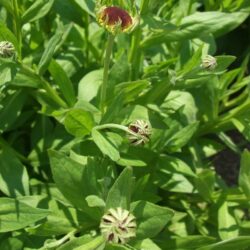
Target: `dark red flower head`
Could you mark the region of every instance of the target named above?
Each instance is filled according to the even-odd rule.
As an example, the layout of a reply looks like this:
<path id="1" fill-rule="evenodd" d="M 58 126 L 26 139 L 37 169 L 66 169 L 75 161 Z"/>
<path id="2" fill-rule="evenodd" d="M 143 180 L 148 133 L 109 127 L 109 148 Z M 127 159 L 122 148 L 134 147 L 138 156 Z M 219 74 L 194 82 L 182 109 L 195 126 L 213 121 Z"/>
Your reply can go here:
<path id="1" fill-rule="evenodd" d="M 113 33 L 117 32 L 117 29 L 119 29 L 124 32 L 126 32 L 133 24 L 133 19 L 127 11 L 121 8 L 114 6 L 111 6 L 107 7 L 103 7 L 98 13 L 97 18 L 99 23 L 106 28 L 111 32 Z"/>

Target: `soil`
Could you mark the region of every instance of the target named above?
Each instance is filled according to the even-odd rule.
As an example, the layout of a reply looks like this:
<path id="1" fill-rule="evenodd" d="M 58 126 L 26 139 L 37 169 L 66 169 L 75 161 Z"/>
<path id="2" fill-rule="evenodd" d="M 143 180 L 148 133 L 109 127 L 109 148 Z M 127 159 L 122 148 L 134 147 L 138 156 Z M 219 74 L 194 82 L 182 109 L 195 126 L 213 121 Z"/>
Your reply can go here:
<path id="1" fill-rule="evenodd" d="M 226 183 L 230 187 L 239 185 L 238 184 L 238 180 L 240 165 L 240 155 L 228 148 L 226 148 L 214 156 L 212 160 L 216 171 L 222 178 Z M 238 145 L 245 145 L 245 147 L 241 147 L 242 151 L 245 148 L 250 148 L 249 143 L 248 144 L 244 143 L 244 144 L 243 143 L 245 140 L 240 133 L 234 130 L 235 131 L 230 131 L 228 134 L 234 142 Z"/>

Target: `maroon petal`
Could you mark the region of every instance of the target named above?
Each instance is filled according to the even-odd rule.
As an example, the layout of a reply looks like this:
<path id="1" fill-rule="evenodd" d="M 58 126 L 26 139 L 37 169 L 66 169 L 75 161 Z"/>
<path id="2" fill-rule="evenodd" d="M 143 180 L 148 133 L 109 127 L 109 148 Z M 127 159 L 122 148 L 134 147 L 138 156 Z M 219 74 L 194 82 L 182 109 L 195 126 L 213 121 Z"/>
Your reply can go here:
<path id="1" fill-rule="evenodd" d="M 102 12 L 100 16 L 101 21 L 103 22 L 107 21 L 107 25 L 114 25 L 119 22 L 121 22 L 121 26 L 122 30 L 126 29 L 127 28 L 131 25 L 132 25 L 132 19 L 128 12 L 120 8 L 115 6 L 110 6 L 112 7 L 106 7 Z"/>

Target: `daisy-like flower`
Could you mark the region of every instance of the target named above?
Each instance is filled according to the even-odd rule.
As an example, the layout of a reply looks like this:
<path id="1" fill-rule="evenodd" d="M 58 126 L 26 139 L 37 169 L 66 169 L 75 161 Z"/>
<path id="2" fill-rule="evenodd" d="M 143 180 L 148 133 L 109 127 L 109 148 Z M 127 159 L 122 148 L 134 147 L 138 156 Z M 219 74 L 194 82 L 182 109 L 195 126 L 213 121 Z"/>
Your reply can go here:
<path id="1" fill-rule="evenodd" d="M 216 58 L 214 58 L 214 57 L 210 55 L 206 55 L 204 59 L 203 57 L 202 64 L 203 65 L 201 65 L 203 69 L 210 70 L 214 70 L 216 68 L 217 64 Z"/>
<path id="2" fill-rule="evenodd" d="M 0 57 L 5 58 L 9 58 L 15 55 L 15 48 L 13 44 L 11 42 L 7 41 L 1 41 L 0 44 Z"/>
<path id="3" fill-rule="evenodd" d="M 130 13 L 123 9 L 119 7 L 115 6 L 104 6 L 100 8 L 100 9 L 97 13 L 97 20 L 99 24 L 105 28 L 114 35 L 121 32 L 130 32 L 136 27 L 139 22 L 139 18 L 131 16 Z"/>
<path id="4" fill-rule="evenodd" d="M 115 243 L 124 244 L 129 241 L 129 239 L 136 236 L 136 218 L 128 211 L 119 207 L 117 208 L 112 208 L 108 210 L 106 214 L 102 217 L 100 225 L 101 232 L 104 237 L 108 242 Z"/>
<path id="5" fill-rule="evenodd" d="M 134 145 L 139 145 L 144 144 L 148 142 L 152 131 L 151 125 L 147 122 L 143 120 L 136 120 L 136 121 L 132 123 L 128 126 L 128 131 L 129 129 L 127 136 L 130 142 Z"/>

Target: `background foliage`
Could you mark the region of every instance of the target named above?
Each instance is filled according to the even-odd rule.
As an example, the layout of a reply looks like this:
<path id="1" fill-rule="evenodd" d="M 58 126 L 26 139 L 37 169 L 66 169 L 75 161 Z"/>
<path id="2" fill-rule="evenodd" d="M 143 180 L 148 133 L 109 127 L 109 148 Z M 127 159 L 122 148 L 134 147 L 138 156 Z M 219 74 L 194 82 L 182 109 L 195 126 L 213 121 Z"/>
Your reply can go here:
<path id="1" fill-rule="evenodd" d="M 115 41 L 110 72 L 106 113 L 103 117 L 99 109 L 99 88 L 102 83 L 103 61 L 108 33 L 96 23 L 95 16 L 95 2 L 91 0 L 12 0 L 0 0 L 0 40 L 13 42 L 17 52 L 17 59 L 0 59 L 0 250 L 39 249 L 81 250 L 102 249 L 186 250 L 249 249 L 250 241 L 249 203 L 250 193 L 250 154 L 248 150 L 250 137 L 249 62 L 250 28 L 249 24 L 250 0 L 167 0 L 136 0 L 141 18 L 140 26 L 131 34 L 120 34 Z M 125 245 L 105 244 L 99 232 L 100 219 L 108 208 L 120 206 L 129 210 L 136 216 L 138 226 L 137 237 Z M 96 130 L 95 125 L 110 123 L 127 125 L 137 119 L 149 120 L 154 129 L 148 145 L 135 147 L 129 144 L 126 134 L 114 129 Z M 241 158 L 240 169 L 236 182 L 230 182 L 225 178 L 232 169 L 223 167 L 223 157 L 219 160 L 223 170 L 221 175 L 216 174 L 214 157 L 226 149 L 229 160 L 232 154 Z M 206 71 L 200 67 L 202 58 L 207 54 L 215 55 L 218 65 L 214 71 Z M 118 0 L 113 3 L 129 10 L 131 2 Z M 237 132 L 237 138 L 231 134 L 232 130 Z"/>

